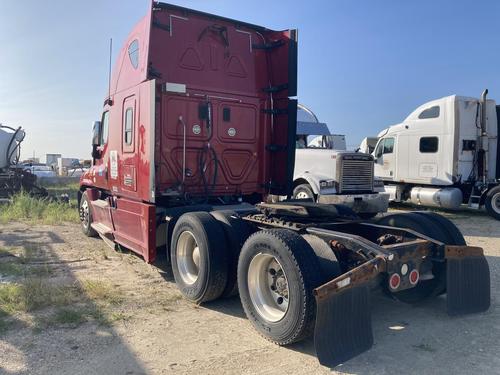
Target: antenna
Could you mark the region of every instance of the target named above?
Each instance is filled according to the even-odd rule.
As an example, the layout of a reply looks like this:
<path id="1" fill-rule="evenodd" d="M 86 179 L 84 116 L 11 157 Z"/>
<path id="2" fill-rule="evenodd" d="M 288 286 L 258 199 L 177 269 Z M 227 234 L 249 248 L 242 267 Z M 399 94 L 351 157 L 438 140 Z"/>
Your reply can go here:
<path id="1" fill-rule="evenodd" d="M 108 98 L 107 102 L 111 105 L 112 105 L 111 96 L 110 98 L 111 84 L 111 78 L 112 60 L 112 38 L 110 38 L 109 53 L 109 61 L 108 80 Z"/>

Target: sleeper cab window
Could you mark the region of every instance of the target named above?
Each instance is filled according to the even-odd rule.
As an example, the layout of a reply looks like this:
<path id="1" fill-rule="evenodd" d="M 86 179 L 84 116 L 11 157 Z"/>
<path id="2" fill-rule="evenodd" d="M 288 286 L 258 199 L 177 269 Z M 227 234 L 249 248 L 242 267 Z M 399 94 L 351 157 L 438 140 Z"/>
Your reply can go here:
<path id="1" fill-rule="evenodd" d="M 436 153 L 438 150 L 438 137 L 422 137 L 421 139 L 420 137 L 419 149 L 421 153 Z"/>
<path id="2" fill-rule="evenodd" d="M 133 121 L 134 123 L 133 109 L 134 108 L 131 107 L 127 108 L 125 114 L 124 135 L 124 144 L 127 145 L 132 145 L 133 137 Z"/>
<path id="3" fill-rule="evenodd" d="M 137 70 L 139 63 L 139 44 L 138 39 L 134 39 L 130 44 L 128 48 L 128 53 L 130 60 L 131 63 L 135 70 L 136 68 Z"/>
<path id="4" fill-rule="evenodd" d="M 101 124 L 101 129 L 100 142 L 99 142 L 101 146 L 107 143 L 109 128 L 109 112 L 107 111 L 103 113 Z"/>
<path id="5" fill-rule="evenodd" d="M 424 110 L 419 114 L 418 119 L 427 119 L 438 118 L 440 115 L 440 107 L 438 106 L 434 106 Z"/>

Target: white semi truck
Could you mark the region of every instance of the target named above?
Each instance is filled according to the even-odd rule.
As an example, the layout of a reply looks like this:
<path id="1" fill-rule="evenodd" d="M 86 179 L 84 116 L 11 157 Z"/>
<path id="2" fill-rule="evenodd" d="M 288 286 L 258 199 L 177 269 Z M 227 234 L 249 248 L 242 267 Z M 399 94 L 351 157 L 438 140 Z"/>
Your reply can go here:
<path id="1" fill-rule="evenodd" d="M 346 151 L 345 135 L 331 134 L 326 124 L 319 122 L 315 114 L 305 106 L 299 104 L 297 116 L 297 136 L 294 175 L 294 183 L 293 198 L 298 199 L 311 199 L 320 203 L 335 204 L 342 204 L 348 206 L 359 215 L 366 218 L 375 216 L 377 213 L 386 212 L 388 207 L 388 196 L 383 191 L 383 182 L 375 180 L 373 169 L 374 165 L 372 156 L 368 154 Z"/>
<path id="2" fill-rule="evenodd" d="M 391 126 L 378 134 L 378 141 L 373 152 L 375 160 L 375 175 L 384 181 L 386 191 L 390 196 L 390 201 L 410 201 L 414 204 L 452 209 L 458 208 L 463 204 L 478 209 L 484 206 L 489 214 L 495 218 L 500 220 L 500 147 L 498 135 L 500 126 L 499 119 L 500 106 L 496 106 L 495 101 L 486 98 L 488 90 L 484 90 L 481 99 L 454 95 L 431 101 L 417 108 L 402 123 Z"/>

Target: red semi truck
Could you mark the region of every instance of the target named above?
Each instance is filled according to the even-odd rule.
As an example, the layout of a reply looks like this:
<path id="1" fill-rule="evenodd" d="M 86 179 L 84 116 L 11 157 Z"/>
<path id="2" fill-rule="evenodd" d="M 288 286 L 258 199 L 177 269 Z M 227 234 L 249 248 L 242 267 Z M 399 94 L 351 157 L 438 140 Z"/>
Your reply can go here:
<path id="1" fill-rule="evenodd" d="M 373 342 L 369 299 L 371 288 L 381 288 L 394 298 L 407 303 L 414 303 L 446 292 L 449 314 L 480 312 L 488 309 L 490 302 L 489 266 L 481 248 L 467 246 L 458 229 L 444 217 L 427 213 L 392 214 L 375 221 L 363 221 L 346 207 L 291 200 L 277 204 L 265 203 L 268 195 L 290 195 L 292 190 L 295 147 L 297 76 L 297 30 L 278 31 L 177 6 L 153 2 L 147 14 L 132 31 L 120 53 L 112 74 L 109 95 L 105 101 L 101 120 L 94 123 L 92 148 L 93 166 L 80 178 L 79 211 L 84 233 L 89 236 L 99 235 L 109 243 L 126 247 L 153 263 L 159 251 L 168 255 L 177 286 L 184 296 L 197 304 L 238 293 L 247 316 L 258 332 L 271 341 L 283 346 L 301 340 L 314 332 L 317 355 L 322 364 L 335 366 L 370 348 Z"/>

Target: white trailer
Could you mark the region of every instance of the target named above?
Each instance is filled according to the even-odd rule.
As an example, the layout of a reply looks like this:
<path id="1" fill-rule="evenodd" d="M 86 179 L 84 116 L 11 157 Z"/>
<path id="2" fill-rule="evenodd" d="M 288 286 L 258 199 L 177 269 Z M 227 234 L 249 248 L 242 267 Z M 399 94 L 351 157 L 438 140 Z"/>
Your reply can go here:
<path id="1" fill-rule="evenodd" d="M 498 115 L 499 109 L 494 100 L 486 100 L 486 89 L 480 99 L 454 95 L 429 102 L 417 108 L 402 123 L 391 126 L 378 134 L 378 141 L 373 154 L 375 161 L 375 176 L 383 180 L 391 201 L 410 201 L 415 204 L 453 209 L 459 208 L 462 203 L 472 208 L 480 208 L 484 206 L 491 216 L 500 219 L 500 163 L 498 134 L 500 126 Z"/>
<path id="2" fill-rule="evenodd" d="M 388 207 L 388 197 L 383 191 L 383 182 L 374 180 L 373 163 L 373 157 L 368 154 L 346 151 L 345 135 L 331 134 L 326 124 L 319 122 L 314 113 L 304 106 L 299 104 L 297 118 L 297 135 L 294 177 L 294 185 L 293 198 L 298 199 L 310 199 L 321 203 L 346 205 L 362 217 L 372 217 L 381 212 L 386 212 Z"/>

